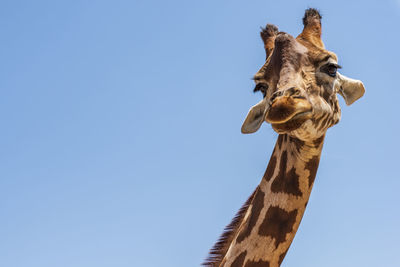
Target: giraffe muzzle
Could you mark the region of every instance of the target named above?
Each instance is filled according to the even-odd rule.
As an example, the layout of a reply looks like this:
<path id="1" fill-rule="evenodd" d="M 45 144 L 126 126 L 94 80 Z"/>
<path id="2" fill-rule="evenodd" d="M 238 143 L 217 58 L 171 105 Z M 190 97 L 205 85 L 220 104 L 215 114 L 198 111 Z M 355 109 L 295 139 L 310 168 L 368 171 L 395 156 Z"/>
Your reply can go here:
<path id="1" fill-rule="evenodd" d="M 274 98 L 267 111 L 265 117 L 265 121 L 272 124 L 281 124 L 286 123 L 292 120 L 299 119 L 303 120 L 311 118 L 312 112 L 312 107 L 308 100 L 303 97 L 299 96 L 280 96 L 275 98 Z"/>

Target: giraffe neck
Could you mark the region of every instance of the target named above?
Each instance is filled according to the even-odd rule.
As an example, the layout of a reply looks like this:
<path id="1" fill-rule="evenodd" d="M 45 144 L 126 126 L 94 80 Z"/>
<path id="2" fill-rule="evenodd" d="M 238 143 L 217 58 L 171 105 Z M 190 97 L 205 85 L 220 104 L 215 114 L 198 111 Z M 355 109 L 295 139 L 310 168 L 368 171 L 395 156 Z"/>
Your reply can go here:
<path id="1" fill-rule="evenodd" d="M 299 226 L 309 198 L 318 167 L 324 136 L 312 142 L 306 142 L 284 135 L 279 136 L 269 163 L 261 182 L 253 195 L 251 201 L 239 225 L 223 259 L 220 266 L 259 266 L 278 267 L 282 262 Z"/>

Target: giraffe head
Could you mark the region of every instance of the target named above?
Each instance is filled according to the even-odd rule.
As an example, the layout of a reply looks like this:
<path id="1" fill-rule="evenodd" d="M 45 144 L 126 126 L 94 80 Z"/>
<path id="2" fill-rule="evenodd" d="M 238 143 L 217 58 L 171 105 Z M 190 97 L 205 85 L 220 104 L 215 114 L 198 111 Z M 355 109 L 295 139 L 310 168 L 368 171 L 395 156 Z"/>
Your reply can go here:
<path id="1" fill-rule="evenodd" d="M 276 26 L 269 24 L 261 31 L 261 35 L 266 53 L 266 62 L 254 76 L 254 80 L 256 85 L 254 91 L 261 91 L 263 98 L 260 102 L 251 108 L 242 126 L 242 133 L 252 133 L 258 130 L 264 121 L 269 122 L 277 133 L 285 133 L 303 140 L 312 140 L 323 136 L 327 129 L 339 122 L 341 115 L 337 94 L 343 97 L 347 105 L 350 105 L 364 94 L 364 87 L 361 81 L 350 79 L 339 73 L 338 57 L 333 53 L 325 49 L 321 38 L 321 16 L 316 9 L 307 9 L 303 19 L 304 28 L 301 34 L 295 38 L 284 32 L 279 32 Z"/>

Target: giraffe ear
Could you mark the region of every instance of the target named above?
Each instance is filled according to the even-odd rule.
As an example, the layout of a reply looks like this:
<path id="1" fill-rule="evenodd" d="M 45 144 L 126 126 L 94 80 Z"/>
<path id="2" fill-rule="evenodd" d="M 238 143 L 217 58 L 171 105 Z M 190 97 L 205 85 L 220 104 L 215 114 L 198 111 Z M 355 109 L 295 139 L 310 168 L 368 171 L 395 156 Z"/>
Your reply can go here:
<path id="1" fill-rule="evenodd" d="M 338 92 L 344 99 L 347 105 L 350 105 L 363 96 L 365 92 L 365 89 L 363 83 L 359 80 L 355 80 L 347 77 L 338 73 L 337 72 L 338 78 Z"/>
<path id="2" fill-rule="evenodd" d="M 244 134 L 254 133 L 255 132 L 260 128 L 262 123 L 265 119 L 265 115 L 267 107 L 267 102 L 265 97 L 263 100 L 262 100 L 257 104 L 252 107 L 251 107 L 243 124 L 241 128 L 241 132 Z"/>

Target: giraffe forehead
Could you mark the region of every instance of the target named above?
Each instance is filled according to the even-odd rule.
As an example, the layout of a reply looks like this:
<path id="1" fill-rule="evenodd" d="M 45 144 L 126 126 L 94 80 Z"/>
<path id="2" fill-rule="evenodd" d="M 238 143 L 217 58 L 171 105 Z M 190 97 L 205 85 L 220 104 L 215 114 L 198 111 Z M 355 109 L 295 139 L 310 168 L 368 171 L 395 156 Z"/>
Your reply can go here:
<path id="1" fill-rule="evenodd" d="M 296 41 L 293 37 L 285 33 L 277 36 L 275 43 L 275 47 L 273 50 L 272 54 L 261 68 L 254 77 L 256 81 L 259 79 L 274 80 L 278 81 L 282 73 L 286 73 L 290 70 L 294 71 L 298 71 L 305 62 L 303 62 L 307 57 L 307 48 L 300 43 Z"/>
<path id="2" fill-rule="evenodd" d="M 315 74 L 315 70 L 320 66 L 321 62 L 326 62 L 331 61 L 337 63 L 338 58 L 336 54 L 325 49 L 316 47 L 301 39 L 296 39 L 286 33 L 280 33 L 276 38 L 274 47 L 271 55 L 264 64 L 254 76 L 255 83 L 262 82 L 267 82 L 276 84 L 283 79 L 293 79 L 297 74 L 301 74 L 302 80 L 306 83 L 316 83 L 316 81 L 312 75 L 308 76 L 304 74 Z"/>

